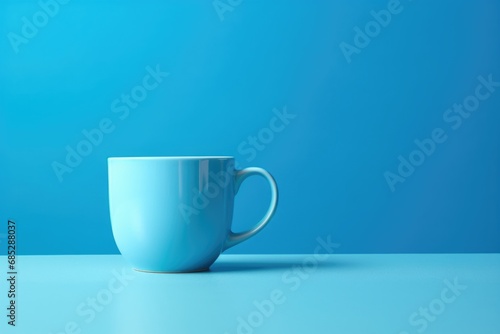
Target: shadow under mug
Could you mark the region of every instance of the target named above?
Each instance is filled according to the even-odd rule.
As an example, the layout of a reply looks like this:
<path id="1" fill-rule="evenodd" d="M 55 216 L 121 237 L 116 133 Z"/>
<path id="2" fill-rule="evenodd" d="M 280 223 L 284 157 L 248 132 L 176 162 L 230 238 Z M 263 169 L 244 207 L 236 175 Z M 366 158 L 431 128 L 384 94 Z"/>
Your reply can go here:
<path id="1" fill-rule="evenodd" d="M 265 169 L 254 167 L 236 170 L 234 166 L 234 158 L 229 156 L 174 156 L 170 157 L 124 157 L 108 158 L 109 200 L 111 222 L 114 239 L 122 255 L 138 270 L 152 272 L 190 272 L 207 270 L 223 251 L 255 235 L 268 223 L 276 211 L 278 200 L 278 189 L 274 179 Z M 234 199 L 242 182 L 250 175 L 260 175 L 267 179 L 271 187 L 271 202 L 266 214 L 253 228 L 245 232 L 234 233 L 231 229 Z"/>

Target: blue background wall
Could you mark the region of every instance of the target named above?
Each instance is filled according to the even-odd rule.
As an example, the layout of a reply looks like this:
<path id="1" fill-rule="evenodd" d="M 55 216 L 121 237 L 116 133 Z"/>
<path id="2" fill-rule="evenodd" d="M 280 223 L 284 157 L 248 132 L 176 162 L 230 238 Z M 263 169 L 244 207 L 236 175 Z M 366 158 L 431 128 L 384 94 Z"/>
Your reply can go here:
<path id="1" fill-rule="evenodd" d="M 4 227 L 8 217 L 17 220 L 20 254 L 117 253 L 108 218 L 106 157 L 111 156 L 162 155 L 235 155 L 242 166 L 262 166 L 274 174 L 281 189 L 280 208 L 274 220 L 256 237 L 230 251 L 237 253 L 312 253 L 318 236 L 330 236 L 341 245 L 338 252 L 500 252 L 500 135 L 500 88 L 491 94 L 455 129 L 459 121 L 443 118 L 449 108 L 475 93 L 479 75 L 500 82 L 500 3 L 496 1 L 402 1 L 386 27 L 371 24 L 374 12 L 393 7 L 386 1 L 247 1 L 218 4 L 219 13 L 211 1 L 88 1 L 74 0 L 48 9 L 54 17 L 38 14 L 45 7 L 34 1 L 1 1 L 0 9 L 0 219 Z M 238 231 L 249 227 L 264 213 L 270 196 L 264 180 L 247 180 L 238 197 L 234 226 Z M 75 149 L 85 137 L 82 131 L 95 129 L 103 119 L 111 120 L 113 128 L 70 173 L 63 173 L 61 183 L 53 169 L 53 162 L 65 163 L 67 146 Z M 389 187 L 384 172 L 397 173 L 400 155 L 406 159 L 418 148 L 414 141 L 428 139 L 436 128 L 441 128 L 447 137 L 404 181 Z M 157 67 L 170 74 L 132 110 L 115 113 L 111 103 L 142 83 L 149 67 Z M 253 156 L 249 151 L 248 137 L 269 126 L 276 109 L 296 116 Z M 356 27 L 365 30 L 367 23 L 372 37 L 368 43 L 358 36 L 358 50 L 347 58 L 339 45 L 355 45 Z M 23 38 L 23 17 L 40 24 L 37 33 L 26 28 Z"/>

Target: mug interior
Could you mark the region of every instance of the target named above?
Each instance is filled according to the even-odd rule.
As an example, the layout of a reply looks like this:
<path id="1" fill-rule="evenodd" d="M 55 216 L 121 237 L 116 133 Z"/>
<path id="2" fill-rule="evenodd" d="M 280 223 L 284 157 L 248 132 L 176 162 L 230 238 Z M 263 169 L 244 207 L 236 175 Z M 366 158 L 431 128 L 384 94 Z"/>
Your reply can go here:
<path id="1" fill-rule="evenodd" d="M 234 159 L 234 157 L 232 156 L 147 156 L 143 157 L 109 157 L 108 160 L 203 160 L 212 159 L 217 160 L 230 159 Z"/>

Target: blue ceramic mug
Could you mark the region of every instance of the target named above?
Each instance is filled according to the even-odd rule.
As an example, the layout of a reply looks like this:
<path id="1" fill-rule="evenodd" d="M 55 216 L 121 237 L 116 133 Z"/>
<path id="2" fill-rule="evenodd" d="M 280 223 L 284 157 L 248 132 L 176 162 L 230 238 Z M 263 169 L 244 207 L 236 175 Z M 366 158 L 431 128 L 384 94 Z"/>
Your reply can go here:
<path id="1" fill-rule="evenodd" d="M 110 213 L 112 229 L 115 241 L 121 253 L 132 265 L 135 269 L 150 272 L 190 272 L 207 270 L 223 251 L 251 237 L 260 231 L 274 215 L 278 200 L 278 190 L 274 178 L 264 169 L 254 167 L 236 170 L 234 166 L 234 158 L 227 156 L 181 156 L 177 157 L 134 157 L 108 158 L 109 196 Z M 234 198 L 242 182 L 250 175 L 260 175 L 267 179 L 270 184 L 272 193 L 270 206 L 262 220 L 249 231 L 238 233 L 231 232 Z"/>

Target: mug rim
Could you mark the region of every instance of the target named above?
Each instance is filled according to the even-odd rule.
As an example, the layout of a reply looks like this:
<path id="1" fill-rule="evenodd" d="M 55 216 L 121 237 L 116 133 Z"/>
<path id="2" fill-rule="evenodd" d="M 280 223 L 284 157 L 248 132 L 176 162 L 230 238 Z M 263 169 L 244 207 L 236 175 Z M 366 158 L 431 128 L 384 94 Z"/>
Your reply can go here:
<path id="1" fill-rule="evenodd" d="M 205 160 L 210 159 L 215 160 L 234 159 L 234 156 L 203 156 L 199 155 L 201 156 L 147 156 L 125 157 L 107 157 L 108 161 L 113 160 Z"/>

